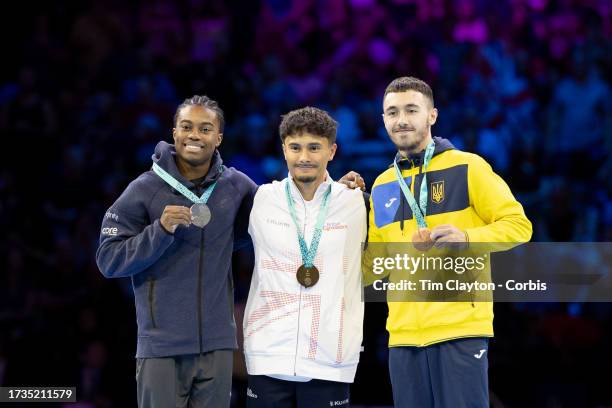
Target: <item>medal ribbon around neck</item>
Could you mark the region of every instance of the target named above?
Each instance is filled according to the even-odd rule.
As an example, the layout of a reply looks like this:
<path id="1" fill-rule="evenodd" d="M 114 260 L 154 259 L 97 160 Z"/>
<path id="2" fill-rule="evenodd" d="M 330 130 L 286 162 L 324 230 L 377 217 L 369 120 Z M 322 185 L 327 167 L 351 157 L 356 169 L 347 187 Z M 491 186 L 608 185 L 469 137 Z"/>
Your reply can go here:
<path id="1" fill-rule="evenodd" d="M 406 183 L 402 175 L 396 160 L 394 160 L 394 166 L 399 185 L 413 213 L 419 227 L 420 228 L 427 228 L 427 224 L 425 220 L 428 198 L 427 175 L 426 171 L 433 154 L 435 146 L 434 142 L 432 140 L 427 146 L 424 154 L 423 173 L 423 178 L 420 186 L 419 205 L 417 205 L 416 200 Z"/>
<path id="2" fill-rule="evenodd" d="M 329 197 L 331 192 L 331 184 L 324 194 L 323 200 L 320 207 L 310 247 L 307 246 L 305 239 L 297 220 L 295 205 L 291 195 L 290 186 L 291 181 L 288 179 L 285 185 L 285 191 L 290 213 L 298 234 L 298 239 L 303 265 L 307 268 L 311 268 L 316 254 L 321 237 L 323 224 L 325 220 L 328 210 Z"/>
<path id="3" fill-rule="evenodd" d="M 208 186 L 201 196 L 200 198 L 196 195 L 185 186 L 164 170 L 156 163 L 153 163 L 153 171 L 168 184 L 187 198 L 196 204 L 206 204 L 214 189 L 218 181 L 215 181 L 212 185 Z"/>
<path id="4" fill-rule="evenodd" d="M 206 204 L 212 193 L 216 185 L 216 181 L 206 188 L 206 189 L 200 198 L 194 194 L 186 187 L 155 163 L 153 165 L 153 171 L 168 184 L 178 191 L 184 196 L 194 203 L 190 208 L 191 218 L 191 223 L 197 227 L 204 228 L 211 220 L 211 213 L 210 209 Z M 221 166 L 221 172 L 224 170 Z"/>

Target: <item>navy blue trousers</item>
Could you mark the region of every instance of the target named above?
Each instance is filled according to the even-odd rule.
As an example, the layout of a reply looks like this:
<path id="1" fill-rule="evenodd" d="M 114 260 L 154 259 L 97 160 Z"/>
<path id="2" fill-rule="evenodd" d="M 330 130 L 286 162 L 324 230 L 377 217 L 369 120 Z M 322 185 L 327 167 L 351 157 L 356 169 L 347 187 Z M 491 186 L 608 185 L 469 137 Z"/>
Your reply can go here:
<path id="1" fill-rule="evenodd" d="M 488 338 L 469 338 L 448 341 L 425 347 L 414 347 L 402 346 L 389 348 L 389 368 L 393 391 L 394 407 L 401 408 L 489 408 L 488 379 Z"/>

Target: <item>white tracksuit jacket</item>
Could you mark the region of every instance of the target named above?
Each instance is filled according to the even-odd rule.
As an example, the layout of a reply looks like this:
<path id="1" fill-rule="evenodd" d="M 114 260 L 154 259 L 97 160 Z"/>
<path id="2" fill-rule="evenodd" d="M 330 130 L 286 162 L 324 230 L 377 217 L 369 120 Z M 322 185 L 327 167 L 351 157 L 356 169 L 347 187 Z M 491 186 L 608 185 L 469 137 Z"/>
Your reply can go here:
<path id="1" fill-rule="evenodd" d="M 362 299 L 361 270 L 361 246 L 366 237 L 366 210 L 361 190 L 351 190 L 327 176 L 326 181 L 320 185 L 312 201 L 305 201 L 291 178 L 258 187 L 250 217 L 249 230 L 255 249 L 255 266 L 244 317 L 244 349 L 248 373 L 252 375 L 266 375 L 291 380 L 303 381 L 311 378 L 348 383 L 353 382 L 358 363 L 362 339 L 364 305 Z M 331 183 L 332 188 L 320 242 L 314 263 L 320 272 L 319 282 L 311 288 L 304 288 L 296 279 L 296 271 L 302 263 L 296 228 L 291 218 L 286 198 L 285 183 L 290 182 L 298 222 L 309 247 L 324 193 Z"/>

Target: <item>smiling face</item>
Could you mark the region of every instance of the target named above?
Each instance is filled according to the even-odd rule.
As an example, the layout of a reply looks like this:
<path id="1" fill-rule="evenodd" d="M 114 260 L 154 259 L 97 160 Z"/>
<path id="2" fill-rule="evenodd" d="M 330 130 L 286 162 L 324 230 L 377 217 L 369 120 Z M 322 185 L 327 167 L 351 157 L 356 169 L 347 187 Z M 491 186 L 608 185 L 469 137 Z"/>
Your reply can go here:
<path id="1" fill-rule="evenodd" d="M 173 131 L 173 137 L 178 160 L 182 163 L 194 168 L 208 164 L 213 156 L 215 150 L 221 143 L 223 134 L 220 131 L 219 121 L 216 114 L 213 110 L 197 105 L 189 105 L 184 107 L 179 111 Z"/>
<path id="2" fill-rule="evenodd" d="M 283 151 L 290 174 L 296 182 L 304 183 L 323 182 L 325 178 L 327 163 L 333 159 L 337 147 L 335 143 L 330 144 L 329 140 L 325 137 L 316 135 L 306 132 L 287 136 L 284 140 L 283 147 Z"/>
<path id="3" fill-rule="evenodd" d="M 422 93 L 414 90 L 407 90 L 400 92 L 391 92 L 386 95 L 383 102 L 383 118 L 385 126 L 389 136 L 400 152 L 405 155 L 419 152 L 424 149 L 427 144 L 431 139 L 431 127 L 435 122 L 437 118 L 437 110 L 432 105 L 431 101 Z"/>

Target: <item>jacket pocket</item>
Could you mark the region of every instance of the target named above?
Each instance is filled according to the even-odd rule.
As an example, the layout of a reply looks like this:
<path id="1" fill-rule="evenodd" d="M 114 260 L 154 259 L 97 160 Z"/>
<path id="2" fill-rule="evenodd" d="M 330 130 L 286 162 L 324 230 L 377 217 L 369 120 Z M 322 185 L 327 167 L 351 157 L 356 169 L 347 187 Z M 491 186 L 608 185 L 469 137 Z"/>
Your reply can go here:
<path id="1" fill-rule="evenodd" d="M 153 279 L 149 279 L 148 284 L 148 301 L 150 319 L 152 324 L 152 328 L 156 328 L 155 316 L 154 312 L 155 288 L 155 280 Z"/>

